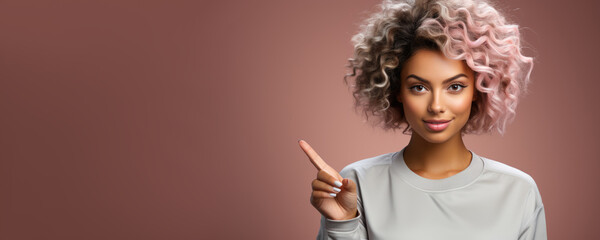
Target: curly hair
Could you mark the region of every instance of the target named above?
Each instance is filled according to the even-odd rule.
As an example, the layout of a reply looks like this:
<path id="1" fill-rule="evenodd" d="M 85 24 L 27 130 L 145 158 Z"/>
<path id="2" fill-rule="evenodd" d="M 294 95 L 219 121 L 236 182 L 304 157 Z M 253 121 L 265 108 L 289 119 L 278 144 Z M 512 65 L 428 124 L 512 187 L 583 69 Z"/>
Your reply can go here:
<path id="1" fill-rule="evenodd" d="M 450 59 L 463 60 L 475 73 L 476 99 L 472 104 L 470 117 L 460 133 L 476 133 L 489 132 L 495 129 L 503 135 L 508 122 L 512 122 L 515 116 L 519 96 L 526 91 L 533 65 L 533 58 L 521 55 L 520 35 L 518 25 L 507 23 L 504 16 L 486 1 L 472 0 L 397 0 L 385 0 L 379 5 L 380 10 L 369 17 L 360 27 L 360 31 L 351 38 L 354 45 L 354 57 L 348 59 L 351 72 L 344 76 L 344 80 L 348 86 L 348 77 L 355 77 L 352 85 L 355 109 L 362 109 L 367 121 L 370 115 L 377 117 L 385 130 L 395 130 L 406 124 L 403 134 L 412 131 L 406 120 L 402 105 L 396 98 L 400 90 L 400 73 L 404 63 L 418 50 L 424 48 L 439 50 Z"/>

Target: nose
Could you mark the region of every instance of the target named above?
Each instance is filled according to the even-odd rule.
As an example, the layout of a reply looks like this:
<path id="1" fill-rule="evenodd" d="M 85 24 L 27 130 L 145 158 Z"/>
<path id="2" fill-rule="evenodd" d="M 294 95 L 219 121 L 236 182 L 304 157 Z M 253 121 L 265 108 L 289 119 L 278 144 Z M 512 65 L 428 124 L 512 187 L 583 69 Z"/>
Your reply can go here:
<path id="1" fill-rule="evenodd" d="M 430 103 L 428 107 L 428 110 L 429 112 L 434 114 L 443 113 L 445 112 L 445 108 L 443 102 L 441 98 L 441 95 L 438 90 L 437 92 L 431 95 Z"/>

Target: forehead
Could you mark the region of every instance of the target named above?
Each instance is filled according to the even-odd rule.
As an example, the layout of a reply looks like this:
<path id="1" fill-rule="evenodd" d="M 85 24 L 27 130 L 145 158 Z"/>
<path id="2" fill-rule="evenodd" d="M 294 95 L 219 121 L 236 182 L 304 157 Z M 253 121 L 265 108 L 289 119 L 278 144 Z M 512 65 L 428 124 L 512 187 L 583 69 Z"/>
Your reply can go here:
<path id="1" fill-rule="evenodd" d="M 433 82 L 440 82 L 456 75 L 462 73 L 472 78 L 472 71 L 464 61 L 460 60 L 449 59 L 440 51 L 425 49 L 420 49 L 415 52 L 413 56 L 408 59 L 404 64 L 401 74 L 403 81 L 408 75 L 413 74 Z"/>

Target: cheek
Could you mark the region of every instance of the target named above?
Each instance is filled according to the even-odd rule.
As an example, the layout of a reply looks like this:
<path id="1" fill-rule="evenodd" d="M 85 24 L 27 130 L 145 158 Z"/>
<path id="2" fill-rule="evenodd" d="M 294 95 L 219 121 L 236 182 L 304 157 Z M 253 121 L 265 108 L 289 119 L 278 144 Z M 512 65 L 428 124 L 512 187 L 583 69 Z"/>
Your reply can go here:
<path id="1" fill-rule="evenodd" d="M 449 100 L 448 105 L 451 109 L 452 112 L 458 116 L 459 115 L 466 115 L 467 119 L 470 113 L 472 101 L 472 98 L 468 97 L 464 97 L 460 98 L 457 98 Z"/>
<path id="2" fill-rule="evenodd" d="M 403 106 L 406 119 L 410 120 L 418 118 L 418 115 L 421 115 L 422 113 L 427 111 L 426 101 L 422 99 L 406 98 L 403 102 Z"/>

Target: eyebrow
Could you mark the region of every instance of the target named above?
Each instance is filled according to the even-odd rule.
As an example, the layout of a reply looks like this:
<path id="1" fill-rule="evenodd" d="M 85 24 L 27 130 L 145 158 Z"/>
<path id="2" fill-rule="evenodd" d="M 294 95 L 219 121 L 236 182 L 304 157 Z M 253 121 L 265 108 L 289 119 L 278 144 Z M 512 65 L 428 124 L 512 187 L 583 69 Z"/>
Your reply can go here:
<path id="1" fill-rule="evenodd" d="M 461 73 L 454 76 L 443 81 L 443 85 L 444 84 L 451 81 L 456 79 L 460 77 L 468 77 L 465 74 Z M 418 80 L 422 82 L 429 83 L 431 82 L 427 80 L 413 74 L 412 74 L 408 76 L 407 75 L 406 79 L 411 78 L 411 77 Z"/>

